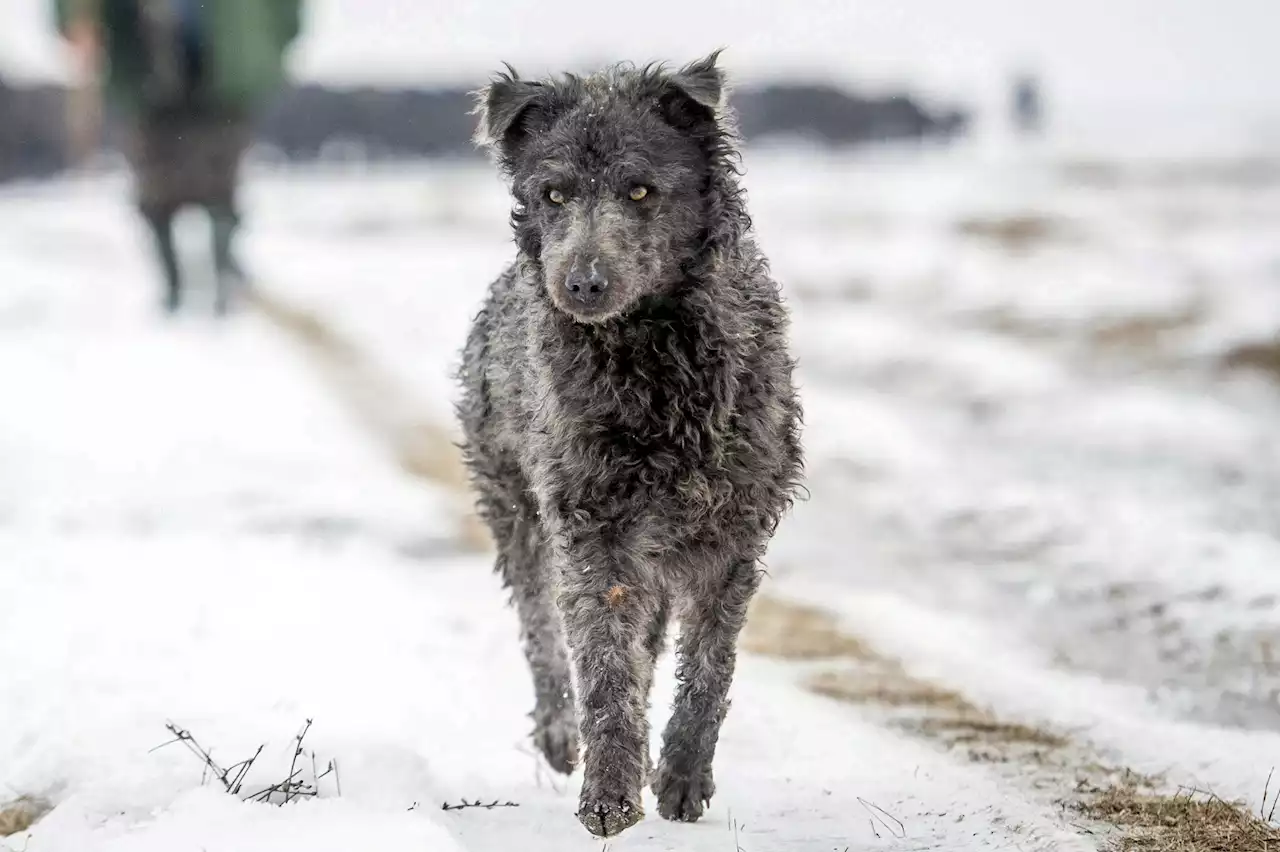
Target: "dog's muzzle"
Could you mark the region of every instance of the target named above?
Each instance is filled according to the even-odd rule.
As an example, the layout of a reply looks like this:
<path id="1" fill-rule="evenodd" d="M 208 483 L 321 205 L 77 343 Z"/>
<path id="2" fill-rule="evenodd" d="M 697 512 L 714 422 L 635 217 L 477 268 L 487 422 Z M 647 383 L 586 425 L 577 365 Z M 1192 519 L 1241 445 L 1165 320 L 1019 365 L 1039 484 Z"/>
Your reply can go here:
<path id="1" fill-rule="evenodd" d="M 564 280 L 564 285 L 568 298 L 574 309 L 589 313 L 603 305 L 607 297 L 610 284 L 610 269 L 597 257 L 575 259 Z"/>

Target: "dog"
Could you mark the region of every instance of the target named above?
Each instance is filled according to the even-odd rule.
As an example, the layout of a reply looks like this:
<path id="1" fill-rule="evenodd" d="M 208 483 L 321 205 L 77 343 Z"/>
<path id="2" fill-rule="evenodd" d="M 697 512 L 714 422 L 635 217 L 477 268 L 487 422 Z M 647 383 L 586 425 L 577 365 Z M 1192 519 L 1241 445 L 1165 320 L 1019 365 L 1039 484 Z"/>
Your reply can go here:
<path id="1" fill-rule="evenodd" d="M 717 52 L 680 68 L 620 64 L 592 74 L 523 80 L 510 65 L 477 94 L 477 142 L 489 150 L 511 186 L 517 259 L 493 282 L 469 331 L 458 372 L 463 459 L 498 552 L 496 567 L 513 596 L 535 689 L 534 742 L 555 770 L 571 774 L 582 756 L 584 775 L 577 817 L 594 836 L 614 836 L 643 819 L 642 788 L 650 778 L 662 818 L 697 821 L 715 793 L 712 763 L 733 676 L 738 635 L 761 579 L 760 559 L 802 482 L 801 413 L 788 346 L 789 319 L 746 210 L 735 128 Z M 651 766 L 647 712 L 654 668 L 672 618 L 679 620 L 677 695 L 656 768 Z"/>

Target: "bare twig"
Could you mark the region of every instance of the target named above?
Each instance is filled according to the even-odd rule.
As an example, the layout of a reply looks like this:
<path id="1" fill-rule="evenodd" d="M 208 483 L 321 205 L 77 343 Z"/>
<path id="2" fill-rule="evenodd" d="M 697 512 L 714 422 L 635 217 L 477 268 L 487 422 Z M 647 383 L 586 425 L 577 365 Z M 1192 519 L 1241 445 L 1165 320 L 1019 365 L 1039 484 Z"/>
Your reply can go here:
<path id="1" fill-rule="evenodd" d="M 899 840 L 906 837 L 905 825 L 898 819 L 879 806 L 857 796 L 857 800 L 871 816 L 888 830 L 892 836 Z M 897 825 L 897 831 L 894 830 L 894 826 L 884 820 L 881 814 Z"/>
<path id="2" fill-rule="evenodd" d="M 165 726 L 175 738 L 150 749 L 149 753 L 173 744 L 180 742 L 203 763 L 201 784 L 204 784 L 211 775 L 219 781 L 227 792 L 238 795 L 244 777 L 264 747 L 260 746 L 253 756 L 224 769 L 215 762 L 210 751 L 199 744 L 188 730 L 179 727 L 170 720 Z M 234 778 L 231 772 L 236 772 Z"/>
<path id="3" fill-rule="evenodd" d="M 297 797 L 313 797 L 317 795 L 317 791 L 304 781 L 295 780 L 302 770 L 297 768 L 288 778 L 247 797 L 246 801 L 270 801 L 271 796 L 278 793 L 284 795 L 284 804 Z"/>
<path id="4" fill-rule="evenodd" d="M 312 718 L 307 718 L 304 726 L 300 732 L 296 737 L 296 743 L 293 756 L 291 760 L 290 769 L 289 782 L 297 775 L 296 762 L 299 756 L 303 755 L 303 741 L 313 722 Z M 285 791 L 285 803 L 287 804 L 291 798 L 290 792 L 287 788 Z"/>
<path id="5" fill-rule="evenodd" d="M 175 743 L 184 741 L 184 737 L 180 736 L 160 744 L 148 750 L 148 754 L 153 753 L 159 750 Z M 171 729 L 172 723 L 167 723 L 166 727 Z"/>
<path id="6" fill-rule="evenodd" d="M 452 805 L 445 801 L 442 807 L 442 811 L 458 811 L 466 809 L 483 808 L 481 809 L 492 810 L 496 808 L 515 808 L 521 805 L 509 801 L 504 803 L 497 800 L 487 804 L 479 801 L 469 802 L 462 798 L 459 805 Z"/>
<path id="7" fill-rule="evenodd" d="M 289 777 L 244 797 L 245 801 L 269 802 L 276 795 L 282 795 L 284 804 L 301 797 L 316 797 L 319 792 L 319 779 L 333 773 L 338 795 L 342 795 L 336 759 L 330 761 L 326 770 L 318 773 L 315 750 L 311 752 L 313 784 L 298 779 L 304 770 L 296 765 L 304 753 L 303 742 L 314 720 L 308 718 L 303 728 L 295 737 Z M 228 793 L 240 795 L 247 776 L 266 746 L 261 744 L 251 757 L 224 768 L 215 762 L 210 751 L 201 746 L 189 732 L 170 721 L 165 725 L 174 738 L 152 749 L 152 751 L 180 742 L 202 762 L 202 784 L 210 777 L 215 777 Z"/>
<path id="8" fill-rule="evenodd" d="M 254 755 L 248 759 L 232 766 L 228 768 L 228 772 L 239 769 L 237 773 L 231 781 L 229 788 L 229 792 L 237 795 L 241 792 L 242 785 L 248 772 L 262 752 L 264 745 L 260 745 Z"/>

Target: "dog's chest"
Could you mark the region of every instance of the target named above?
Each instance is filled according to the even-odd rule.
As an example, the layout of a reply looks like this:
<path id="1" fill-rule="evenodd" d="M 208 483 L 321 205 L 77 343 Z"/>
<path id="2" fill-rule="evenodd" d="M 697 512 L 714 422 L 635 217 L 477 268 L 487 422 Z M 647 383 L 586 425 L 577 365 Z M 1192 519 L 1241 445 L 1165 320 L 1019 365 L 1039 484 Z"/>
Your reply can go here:
<path id="1" fill-rule="evenodd" d="M 534 399 L 533 426 L 528 437 L 528 459 L 540 473 L 538 477 L 571 504 L 599 506 L 660 504 L 676 511 L 696 511 L 718 480 L 728 480 L 734 440 L 731 383 L 726 375 L 729 365 L 697 351 L 692 342 L 660 338 L 648 345 L 579 353 L 541 366 Z"/>

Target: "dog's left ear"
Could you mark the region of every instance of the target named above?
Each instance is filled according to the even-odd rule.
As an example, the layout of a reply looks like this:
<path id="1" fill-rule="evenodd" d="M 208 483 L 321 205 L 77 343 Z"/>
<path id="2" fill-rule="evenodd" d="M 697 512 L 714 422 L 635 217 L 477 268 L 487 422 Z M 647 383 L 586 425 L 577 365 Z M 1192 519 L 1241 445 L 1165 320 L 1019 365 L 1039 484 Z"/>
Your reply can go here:
<path id="1" fill-rule="evenodd" d="M 727 90 L 724 72 L 716 64 L 723 47 L 703 58 L 690 63 L 668 77 L 659 98 L 663 114 L 672 125 L 681 129 L 692 129 L 707 122 L 715 123 L 726 99 Z"/>

